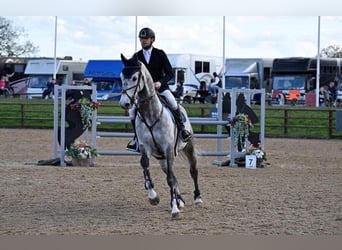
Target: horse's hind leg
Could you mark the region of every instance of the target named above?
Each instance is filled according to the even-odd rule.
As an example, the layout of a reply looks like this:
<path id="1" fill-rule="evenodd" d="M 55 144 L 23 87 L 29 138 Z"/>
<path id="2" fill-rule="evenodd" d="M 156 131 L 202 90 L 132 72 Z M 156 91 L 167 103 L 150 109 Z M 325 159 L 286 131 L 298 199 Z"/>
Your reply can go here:
<path id="1" fill-rule="evenodd" d="M 197 158 L 195 150 L 193 143 L 193 140 L 191 140 L 186 146 L 183 151 L 187 158 L 189 163 L 190 169 L 190 173 L 193 180 L 195 189 L 194 192 L 194 198 L 195 204 L 199 204 L 203 202 L 201 198 L 201 196 L 198 184 L 198 173 L 197 162 Z"/>
<path id="2" fill-rule="evenodd" d="M 148 192 L 148 198 L 150 202 L 151 205 L 158 205 L 160 200 L 158 195 L 154 190 L 154 185 L 151 178 L 149 168 L 149 159 L 145 153 L 142 153 L 142 156 L 140 161 L 142 168 L 143 166 L 143 171 L 145 183 L 144 184 L 146 190 L 147 188 Z"/>

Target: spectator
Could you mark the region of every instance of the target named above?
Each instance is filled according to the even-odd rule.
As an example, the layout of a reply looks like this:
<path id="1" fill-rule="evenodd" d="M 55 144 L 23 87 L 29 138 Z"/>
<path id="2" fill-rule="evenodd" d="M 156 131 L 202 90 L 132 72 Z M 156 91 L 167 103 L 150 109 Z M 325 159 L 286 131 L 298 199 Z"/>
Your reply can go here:
<path id="1" fill-rule="evenodd" d="M 206 81 L 202 80 L 201 82 L 200 80 L 200 90 L 202 91 L 206 91 L 207 90 Z"/>
<path id="2" fill-rule="evenodd" d="M 91 83 L 89 79 L 88 78 L 84 78 L 83 82 L 84 80 L 84 85 L 91 86 Z"/>
<path id="3" fill-rule="evenodd" d="M 56 79 L 52 78 L 47 84 L 47 88 L 43 91 L 42 98 L 45 99 L 51 98 L 49 97 L 54 94 L 54 86 L 56 83 Z"/>
<path id="4" fill-rule="evenodd" d="M 206 81 L 202 80 L 200 82 L 200 87 L 198 91 L 197 91 L 195 96 L 194 98 L 194 102 L 199 101 L 199 103 L 203 103 L 204 105 L 206 97 L 209 95 L 207 88 Z"/>
<path id="5" fill-rule="evenodd" d="M 328 93 L 327 92 L 324 88 L 325 87 L 320 87 L 319 92 L 319 107 L 325 107 L 325 101 L 326 103 Z"/>
<path id="6" fill-rule="evenodd" d="M 6 91 L 6 85 L 5 76 L 2 75 L 0 81 L 0 95 L 5 95 Z"/>
<path id="7" fill-rule="evenodd" d="M 333 106 L 334 102 L 335 103 L 337 95 L 337 91 L 335 85 L 335 81 L 334 83 L 333 81 L 329 83 L 328 91 L 329 97 L 329 106 Z"/>
<path id="8" fill-rule="evenodd" d="M 87 89 L 87 90 L 82 91 L 85 92 L 83 93 L 85 97 L 91 99 L 92 90 Z M 92 86 L 90 79 L 86 78 L 84 78 L 83 83 L 85 86 Z"/>
<path id="9" fill-rule="evenodd" d="M 177 86 L 175 91 L 173 93 L 175 97 L 175 98 L 180 99 L 183 95 L 183 89 L 184 91 L 183 84 L 181 82 L 177 82 Z"/>
<path id="10" fill-rule="evenodd" d="M 222 87 L 222 83 L 220 78 L 218 76 L 216 72 L 214 72 L 213 75 L 214 78 L 212 80 L 209 86 L 208 90 L 212 97 L 216 97 L 219 88 Z"/>

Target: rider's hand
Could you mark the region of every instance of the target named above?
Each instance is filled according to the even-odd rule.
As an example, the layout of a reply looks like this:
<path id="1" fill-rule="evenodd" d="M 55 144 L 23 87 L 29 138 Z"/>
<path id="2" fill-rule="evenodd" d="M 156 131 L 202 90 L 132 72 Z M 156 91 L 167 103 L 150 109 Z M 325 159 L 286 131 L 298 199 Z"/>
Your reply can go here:
<path id="1" fill-rule="evenodd" d="M 161 86 L 161 82 L 157 81 L 159 82 L 155 82 L 154 84 L 156 89 L 159 89 Z"/>

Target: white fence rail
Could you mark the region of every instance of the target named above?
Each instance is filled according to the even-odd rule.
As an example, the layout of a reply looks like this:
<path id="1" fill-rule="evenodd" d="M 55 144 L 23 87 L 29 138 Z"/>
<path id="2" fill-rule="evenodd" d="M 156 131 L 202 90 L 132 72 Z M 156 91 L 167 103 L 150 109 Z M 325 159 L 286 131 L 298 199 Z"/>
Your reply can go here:
<path id="1" fill-rule="evenodd" d="M 223 133 L 222 130 L 223 126 L 229 126 L 228 120 L 222 118 L 222 111 L 223 95 L 229 93 L 231 97 L 231 104 L 235 104 L 237 97 L 240 93 L 244 94 L 247 106 L 251 104 L 252 95 L 261 94 L 260 107 L 260 140 L 262 145 L 264 145 L 265 115 L 265 90 L 249 89 L 219 89 L 218 97 L 217 114 L 215 118 L 209 117 L 190 117 L 190 122 L 194 125 L 209 125 L 216 126 L 216 133 L 207 134 L 195 133 L 193 137 L 201 139 L 216 139 L 216 151 L 205 151 L 199 152 L 199 156 L 217 156 L 215 163 L 219 166 L 222 162 L 222 157 L 230 157 L 230 166 L 234 166 L 236 158 L 245 155 L 245 152 L 238 152 L 234 144 L 233 140 L 229 140 L 234 131 L 230 126 L 230 133 Z M 92 99 L 96 100 L 96 86 L 69 86 L 55 86 L 55 93 L 60 94 L 61 98 L 54 98 L 54 154 L 55 158 L 60 153 L 61 166 L 65 166 L 66 164 L 64 160 L 65 154 L 64 150 L 60 150 L 65 148 L 65 131 L 61 130 L 61 143 L 59 151 L 58 148 L 58 129 L 59 121 L 61 128 L 65 127 L 65 110 L 66 102 L 65 98 L 67 89 L 92 89 Z M 96 140 L 100 137 L 133 137 L 133 132 L 97 132 L 97 125 L 101 123 L 122 123 L 126 124 L 130 123 L 129 117 L 125 116 L 97 116 L 97 112 L 94 111 L 91 132 L 91 146 L 97 149 L 98 155 L 140 155 L 138 153 L 125 150 L 119 151 L 100 149 L 96 148 Z M 236 105 L 230 105 L 231 107 L 230 114 L 236 114 L 237 109 Z M 223 148 L 223 140 L 225 144 L 229 150 L 224 152 Z M 59 118 L 58 110 L 59 104 L 61 109 L 61 117 Z M 94 164 L 95 159 L 93 159 Z"/>

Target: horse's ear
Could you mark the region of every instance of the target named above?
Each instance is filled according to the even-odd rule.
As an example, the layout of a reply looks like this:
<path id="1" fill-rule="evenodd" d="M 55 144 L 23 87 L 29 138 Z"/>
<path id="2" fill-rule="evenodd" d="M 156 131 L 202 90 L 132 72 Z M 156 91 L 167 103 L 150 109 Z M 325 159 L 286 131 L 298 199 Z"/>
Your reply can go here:
<path id="1" fill-rule="evenodd" d="M 138 61 L 138 57 L 137 53 L 134 53 L 133 57 L 132 60 L 133 58 L 133 62 L 135 65 L 139 65 Z"/>
<path id="2" fill-rule="evenodd" d="M 127 60 L 125 56 L 121 53 L 121 61 L 122 61 L 125 66 L 127 61 Z"/>

